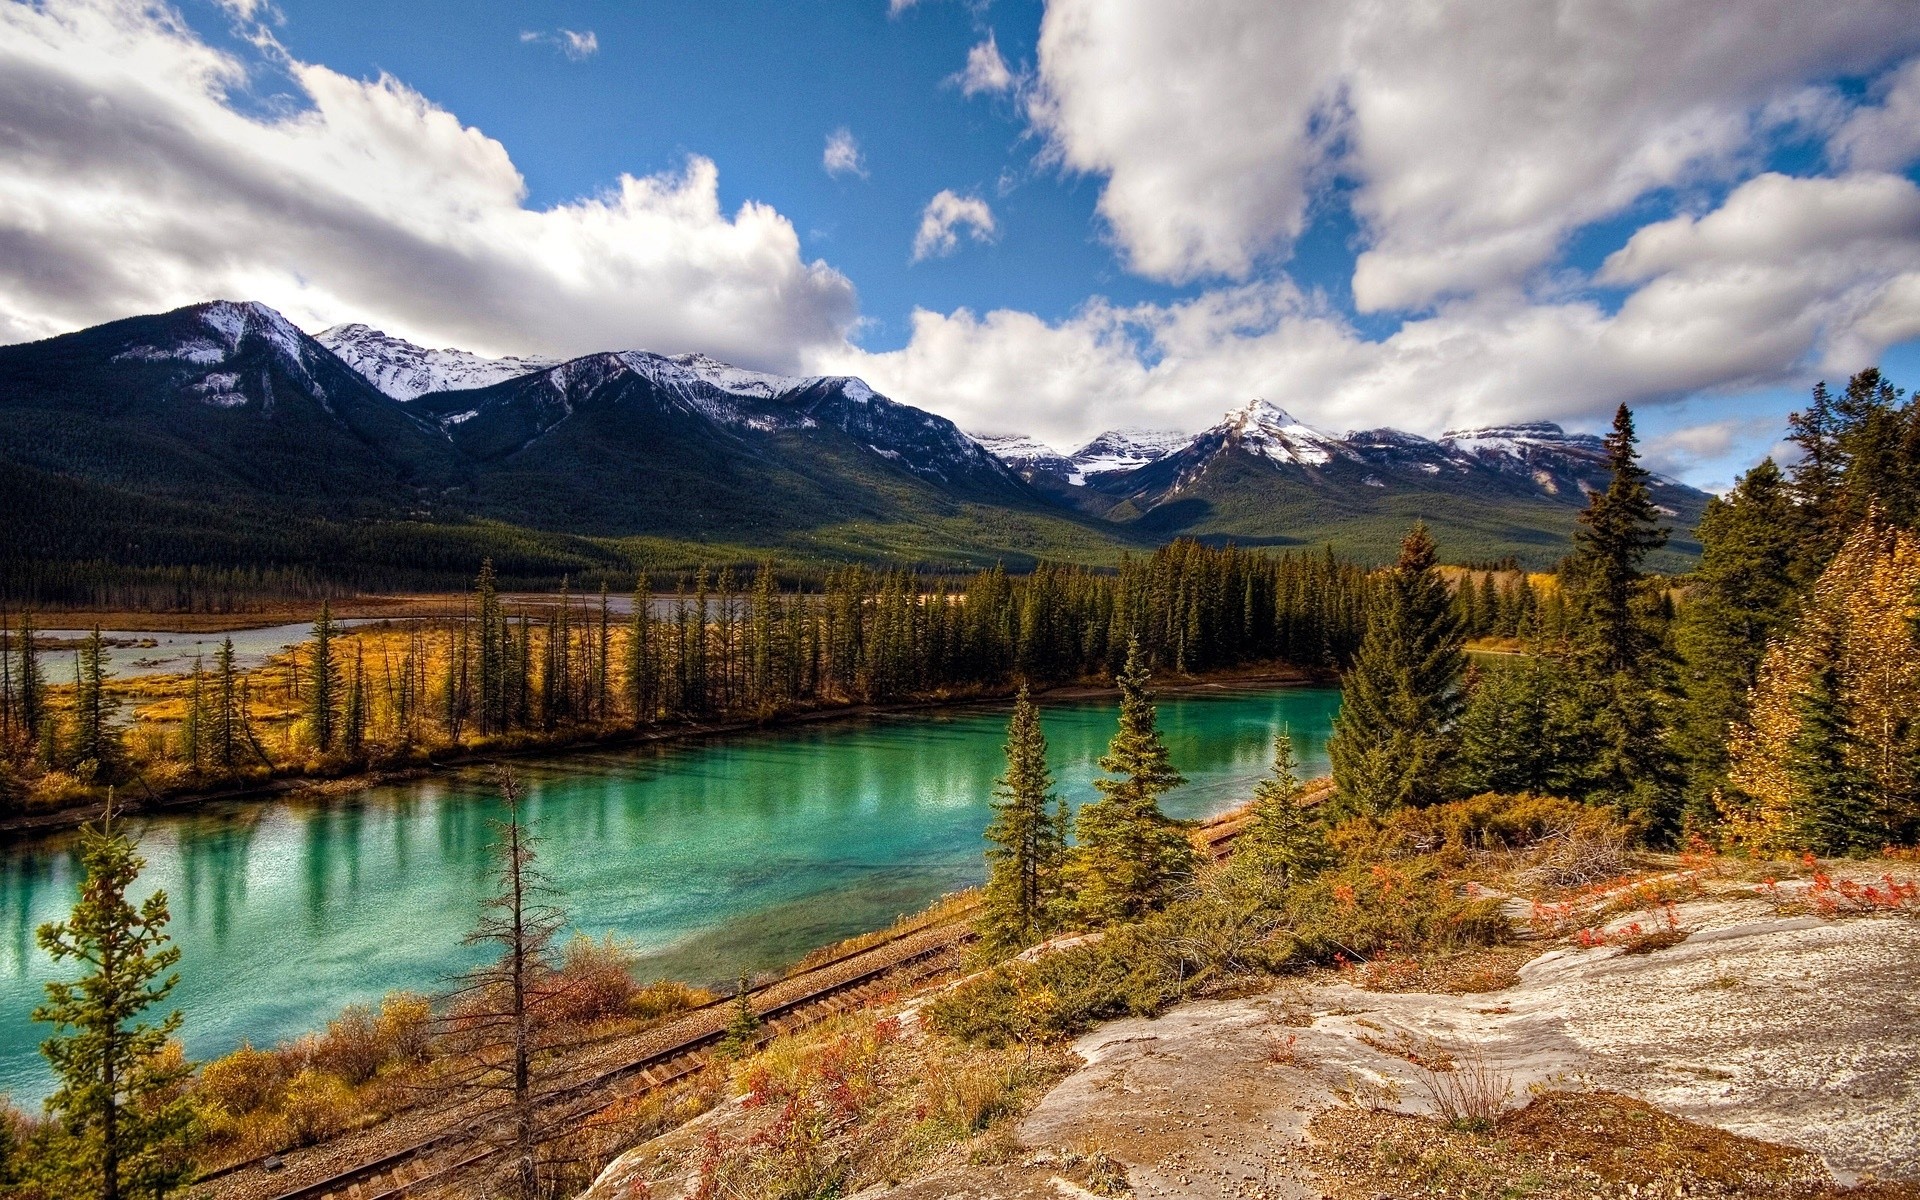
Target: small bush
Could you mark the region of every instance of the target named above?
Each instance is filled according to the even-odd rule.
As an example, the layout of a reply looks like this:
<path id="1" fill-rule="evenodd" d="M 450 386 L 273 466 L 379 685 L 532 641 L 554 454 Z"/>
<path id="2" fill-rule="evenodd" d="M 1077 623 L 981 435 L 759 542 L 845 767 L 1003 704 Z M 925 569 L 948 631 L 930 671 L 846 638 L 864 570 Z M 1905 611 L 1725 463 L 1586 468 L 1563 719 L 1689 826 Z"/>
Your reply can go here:
<path id="1" fill-rule="evenodd" d="M 314 1069 L 336 1076 L 349 1085 L 358 1085 L 373 1079 L 388 1055 L 380 1037 L 376 1013 L 362 1005 L 352 1005 L 327 1024 L 325 1032 L 311 1043 L 310 1062 Z"/>
<path id="2" fill-rule="evenodd" d="M 559 1022 L 589 1022 L 628 1015 L 640 988 L 631 971 L 639 958 L 632 945 L 609 936 L 600 941 L 578 934 L 565 945 L 558 971 L 542 984 L 543 1000 L 541 1011 L 544 1020 Z"/>
<path id="3" fill-rule="evenodd" d="M 1472 798 L 1424 808 L 1402 808 L 1382 817 L 1359 817 L 1344 821 L 1329 832 L 1329 843 L 1349 862 L 1382 861 L 1435 854 L 1449 865 L 1457 865 L 1474 853 L 1525 850 L 1556 839 L 1625 844 L 1632 832 L 1611 811 L 1561 798 L 1524 793 L 1513 795 L 1486 793 Z"/>
<path id="4" fill-rule="evenodd" d="M 205 1064 L 201 1071 L 198 1087 L 203 1096 L 230 1117 L 242 1117 L 277 1105 L 289 1076 L 284 1059 L 280 1055 L 256 1049 L 244 1042 L 237 1050 Z"/>
<path id="5" fill-rule="evenodd" d="M 323 1141 L 348 1129 L 358 1114 L 358 1106 L 351 1091 L 339 1077 L 309 1068 L 300 1072 L 287 1085 L 283 1105 L 288 1131 L 296 1145 L 308 1145 Z"/>

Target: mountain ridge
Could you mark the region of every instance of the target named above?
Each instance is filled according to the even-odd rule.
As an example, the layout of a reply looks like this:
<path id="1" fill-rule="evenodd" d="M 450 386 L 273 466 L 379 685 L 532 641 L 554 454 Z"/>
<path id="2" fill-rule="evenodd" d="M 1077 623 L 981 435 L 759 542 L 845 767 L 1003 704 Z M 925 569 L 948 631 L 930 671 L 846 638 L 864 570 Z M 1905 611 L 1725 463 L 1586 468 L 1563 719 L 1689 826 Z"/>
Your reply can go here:
<path id="1" fill-rule="evenodd" d="M 1436 440 L 1385 428 L 1332 435 L 1256 398 L 1194 436 L 1154 430 L 1112 429 L 1068 454 L 1025 436 L 969 436 L 947 419 L 881 395 L 856 376 L 785 376 L 735 367 L 702 355 L 616 350 L 566 359 L 490 358 L 455 349 L 428 350 L 357 323 L 305 334 L 265 304 L 217 301 L 0 349 L 0 466 L 57 474 L 142 497 L 214 506 L 192 542 L 261 506 L 319 520 L 409 521 L 471 530 L 475 521 L 557 537 L 779 548 L 802 555 L 1033 560 L 1043 556 L 1102 562 L 1178 535 L 1270 546 L 1337 544 L 1357 558 L 1383 560 L 1411 520 L 1427 519 L 1453 558 L 1520 557 L 1542 565 L 1563 551 L 1577 508 L 1605 476 L 1601 441 L 1542 421 L 1451 432 Z M 1679 525 L 1697 516 L 1705 495 L 1663 478 L 1656 493 Z M 1668 559 L 1682 566 L 1690 546 L 1682 539 Z"/>

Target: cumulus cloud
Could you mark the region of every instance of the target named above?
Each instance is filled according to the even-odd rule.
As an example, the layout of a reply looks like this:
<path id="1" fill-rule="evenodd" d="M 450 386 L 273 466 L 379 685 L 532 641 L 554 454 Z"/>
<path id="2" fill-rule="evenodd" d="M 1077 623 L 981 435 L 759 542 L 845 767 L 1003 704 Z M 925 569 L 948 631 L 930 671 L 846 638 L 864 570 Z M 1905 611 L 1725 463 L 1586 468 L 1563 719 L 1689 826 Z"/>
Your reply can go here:
<path id="1" fill-rule="evenodd" d="M 284 64 L 305 105 L 262 118 L 239 112 L 227 99 L 248 86 L 245 65 L 197 39 L 172 10 L 132 0 L 61 0 L 0 6 L 0 341 L 18 340 L 216 297 L 262 299 L 308 327 L 359 319 L 430 344 L 463 344 L 482 351 L 574 353 L 637 345 L 668 351 L 701 349 L 778 370 L 844 337 L 858 315 L 852 284 L 824 263 L 804 261 L 793 225 L 769 206 L 748 201 L 730 215 L 719 209 L 717 167 L 696 155 L 673 173 L 621 177 L 605 193 L 542 209 L 527 207 L 525 184 L 502 146 L 395 79 L 357 80 L 313 64 Z"/>
<path id="2" fill-rule="evenodd" d="M 930 257 L 950 255 L 958 248 L 960 232 L 965 231 L 974 242 L 990 242 L 997 232 L 994 218 L 988 203 L 976 196 L 963 196 L 944 188 L 930 200 L 925 208 L 914 240 L 912 261 L 918 262 Z"/>
<path id="3" fill-rule="evenodd" d="M 593 30 L 580 31 L 561 28 L 549 32 L 537 31 L 522 31 L 519 38 L 523 44 L 535 43 L 553 46 L 571 61 L 582 61 L 597 54 L 599 47 L 597 36 Z"/>
<path id="4" fill-rule="evenodd" d="M 1837 130 L 1828 144 L 1833 155 L 1842 165 L 1871 169 L 1900 170 L 1920 158 L 1920 58 L 1915 58 L 1880 82 L 1878 104 L 1855 111 Z"/>
<path id="5" fill-rule="evenodd" d="M 831 176 L 856 175 L 865 179 L 868 175 L 863 155 L 855 137 L 847 127 L 842 126 L 827 136 L 822 158 L 823 169 Z"/>
<path id="6" fill-rule="evenodd" d="M 1136 272 L 1171 281 L 1249 276 L 1266 256 L 1284 255 L 1302 229 L 1314 189 L 1333 175 L 1352 180 L 1351 202 L 1367 238 L 1352 283 L 1362 311 L 1420 309 L 1446 297 L 1518 285 L 1554 257 L 1570 230 L 1620 213 L 1652 191 L 1739 177 L 1765 125 L 1805 119 L 1813 81 L 1833 74 L 1869 72 L 1920 48 L 1920 26 L 1904 0 L 1864 0 L 1831 6 L 1772 0 L 1731 7 L 1704 0 L 1645 6 L 1555 4 L 1540 0 L 1493 6 L 1458 0 L 1358 6 L 1339 0 L 1227 0 L 1198 9 L 1146 0 L 1055 0 L 1042 23 L 1032 118 L 1062 166 L 1106 176 L 1099 206 L 1119 250 Z"/>
<path id="7" fill-rule="evenodd" d="M 994 34 L 989 29 L 986 40 L 970 48 L 964 69 L 949 78 L 947 82 L 959 87 L 967 97 L 982 93 L 1002 93 L 1012 90 L 1015 85 L 1015 77 L 998 50 Z"/>
<path id="8" fill-rule="evenodd" d="M 1019 312 L 916 312 L 908 346 L 878 355 L 842 350 L 826 356 L 836 368 L 864 373 L 877 387 L 977 428 L 1005 426 L 1008 407 L 1017 405 L 1032 432 L 1066 444 L 1117 424 L 1140 424 L 1198 430 L 1247 397 L 1264 396 L 1334 431 L 1388 424 L 1431 435 L 1452 428 L 1543 417 L 1591 426 L 1619 403 L 1659 403 L 1704 390 L 1795 383 L 1811 371 L 1837 376 L 1873 362 L 1888 345 L 1920 336 L 1920 187 L 1900 176 L 1862 173 L 1833 179 L 1801 179 L 1769 174 L 1750 180 L 1707 215 L 1679 217 L 1644 228 L 1604 265 L 1602 278 L 1632 290 L 1615 312 L 1583 299 L 1541 304 L 1508 293 L 1451 301 L 1380 340 L 1364 339 L 1344 316 L 1286 280 L 1214 288 L 1181 303 L 1120 307 L 1097 301 L 1057 323 Z"/>

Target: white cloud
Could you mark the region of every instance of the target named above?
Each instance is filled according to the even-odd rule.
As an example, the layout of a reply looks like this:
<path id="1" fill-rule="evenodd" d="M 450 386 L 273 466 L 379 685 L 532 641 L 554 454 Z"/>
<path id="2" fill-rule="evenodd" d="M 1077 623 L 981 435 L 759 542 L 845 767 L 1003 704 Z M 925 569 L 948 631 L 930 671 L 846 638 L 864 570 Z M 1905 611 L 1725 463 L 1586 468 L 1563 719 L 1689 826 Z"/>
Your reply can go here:
<path id="1" fill-rule="evenodd" d="M 994 217 L 988 204 L 980 197 L 960 195 L 949 189 L 943 189 L 926 204 L 914 241 L 912 261 L 918 262 L 930 257 L 949 255 L 957 249 L 959 232 L 963 230 L 976 242 L 991 241 L 997 231 Z"/>
<path id="2" fill-rule="evenodd" d="M 888 8 L 889 16 L 897 16 L 918 4 L 921 0 L 888 0 Z"/>
<path id="3" fill-rule="evenodd" d="M 248 86 L 245 66 L 196 38 L 171 10 L 133 0 L 56 0 L 42 5 L 0 4 L 0 340 L 17 340 L 216 297 L 261 299 L 310 327 L 352 318 L 432 344 L 462 344 L 481 351 L 569 353 L 638 346 L 668 351 L 697 349 L 778 370 L 843 339 L 858 313 L 852 284 L 823 263 L 804 261 L 793 225 L 769 206 L 748 201 L 730 216 L 719 209 L 717 167 L 696 155 L 674 173 L 620 177 L 605 193 L 537 210 L 504 147 L 392 78 L 366 82 L 294 60 L 285 65 L 306 106 L 260 119 L 237 111 L 226 98 Z"/>
<path id="4" fill-rule="evenodd" d="M 827 137 L 822 158 L 823 169 L 831 176 L 837 177 L 850 174 L 865 178 L 868 174 L 859 144 L 849 129 L 843 126 L 830 133 Z"/>
<path id="5" fill-rule="evenodd" d="M 973 46 L 969 51 L 965 68 L 949 78 L 947 82 L 960 87 L 964 95 L 969 97 L 982 93 L 1002 93 L 1014 89 L 1016 79 L 998 50 L 994 33 L 989 29 L 986 40 Z"/>
<path id="6" fill-rule="evenodd" d="M 1869 169 L 1900 170 L 1920 158 L 1920 58 L 1915 58 L 1882 81 L 1877 104 L 1857 111 L 1835 133 L 1829 143 L 1832 154 L 1843 165 Z"/>
<path id="7" fill-rule="evenodd" d="M 560 28 L 550 32 L 536 31 L 522 31 L 519 38 L 523 44 L 534 43 L 550 45 L 556 48 L 571 61 L 583 61 L 598 53 L 599 47 L 596 33 L 592 30 L 580 31 Z"/>
<path id="8" fill-rule="evenodd" d="M 1820 4 L 1775 0 L 1730 6 L 1706 0 L 1644 5 L 1427 0 L 1391 5 L 1355 5 L 1342 0 L 1226 0 L 1198 8 L 1149 0 L 1054 0 L 1043 19 L 1031 115 L 1062 166 L 1106 176 L 1099 207 L 1130 267 L 1154 278 L 1246 277 L 1266 255 L 1284 254 L 1302 228 L 1311 194 L 1334 173 L 1353 180 L 1352 204 L 1366 235 L 1352 285 L 1361 310 L 1419 309 L 1446 297 L 1517 285 L 1553 259 L 1570 230 L 1620 213 L 1653 190 L 1739 177 L 1763 126 L 1808 119 L 1810 84 L 1834 74 L 1868 72 L 1920 47 L 1920 26 L 1905 0 Z"/>
<path id="9" fill-rule="evenodd" d="M 1064 445 L 1111 426 L 1137 424 L 1198 430 L 1239 400 L 1262 395 L 1332 430 L 1391 425 L 1423 433 L 1523 419 L 1556 419 L 1591 427 L 1619 403 L 1659 403 L 1697 392 L 1802 382 L 1813 371 L 1836 377 L 1873 362 L 1887 345 L 1920 336 L 1920 187 L 1899 176 L 1859 174 L 1831 180 L 1764 175 L 1736 189 L 1721 207 L 1702 217 L 1682 217 L 1644 229 L 1607 263 L 1604 279 L 1633 289 L 1615 313 L 1583 300 L 1536 304 L 1509 293 L 1449 302 L 1380 341 L 1365 340 L 1341 315 L 1286 281 L 1215 288 L 1182 303 L 1121 308 L 1096 300 L 1065 321 L 1048 322 L 1021 312 L 917 312 L 909 345 L 883 354 L 841 351 L 824 356 L 837 369 L 863 373 L 878 388 L 976 428 L 1007 427 L 1009 410 L 1019 412 L 1023 430 Z"/>

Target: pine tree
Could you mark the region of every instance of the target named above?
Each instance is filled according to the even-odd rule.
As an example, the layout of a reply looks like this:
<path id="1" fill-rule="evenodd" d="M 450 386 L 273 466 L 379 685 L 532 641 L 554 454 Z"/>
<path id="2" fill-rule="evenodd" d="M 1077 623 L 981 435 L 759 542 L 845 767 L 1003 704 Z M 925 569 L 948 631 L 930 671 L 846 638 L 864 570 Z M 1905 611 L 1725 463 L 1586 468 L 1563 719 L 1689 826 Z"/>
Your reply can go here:
<path id="1" fill-rule="evenodd" d="M 341 724 L 341 738 L 343 751 L 351 758 L 358 759 L 364 750 L 368 719 L 368 699 L 365 681 L 364 647 L 356 640 L 354 662 L 348 682 Z"/>
<path id="2" fill-rule="evenodd" d="M 1076 843 L 1068 863 L 1069 881 L 1079 917 L 1091 926 L 1136 919 L 1166 902 L 1194 869 L 1195 855 L 1186 834 L 1163 815 L 1157 797 L 1186 782 L 1172 767 L 1160 735 L 1143 651 L 1137 640 L 1130 644 L 1124 670 L 1117 680 L 1121 695 L 1119 727 L 1099 765 L 1108 777 L 1093 781 L 1102 798 L 1081 808 L 1076 825 Z"/>
<path id="3" fill-rule="evenodd" d="M 1838 646 L 1830 631 L 1823 631 L 1812 651 L 1811 667 L 1791 704 L 1798 726 L 1790 742 L 1785 765 L 1788 778 L 1802 801 L 1793 832 L 1793 846 L 1827 856 L 1874 852 L 1884 843 L 1884 831 L 1877 825 L 1872 782 L 1854 760 L 1853 746 L 1856 739 L 1843 698 Z"/>
<path id="4" fill-rule="evenodd" d="M 739 1057 L 751 1049 L 758 1042 L 764 1024 L 752 1007 L 750 980 L 743 974 L 737 982 L 732 1015 L 718 1045 L 719 1054 L 724 1058 Z"/>
<path id="5" fill-rule="evenodd" d="M 122 1195 L 160 1197 L 190 1181 L 195 1170 L 190 1152 L 197 1130 L 194 1106 L 181 1087 L 192 1068 L 168 1047 L 183 1018 L 176 1010 L 154 1024 L 140 1019 L 147 1010 L 165 1002 L 177 982 L 178 951 L 164 931 L 169 919 L 166 894 L 158 890 L 136 907 L 125 897 L 146 864 L 129 841 L 112 830 L 112 799 L 99 826 L 83 830 L 80 854 L 84 875 L 80 898 L 67 921 L 42 925 L 37 932 L 38 945 L 56 963 L 75 961 L 89 970 L 80 980 L 48 982 L 46 1003 L 33 1010 L 33 1019 L 53 1025 L 55 1033 L 41 1046 L 60 1085 L 46 1104 L 59 1126 L 57 1146 L 46 1164 L 56 1175 L 55 1194 L 119 1199 Z"/>
<path id="6" fill-rule="evenodd" d="M 240 737 L 239 684 L 231 636 L 225 638 L 216 654 L 216 678 L 214 707 L 211 720 L 210 745 L 212 761 L 223 769 L 231 770 L 240 760 Z"/>
<path id="7" fill-rule="evenodd" d="M 1639 463 L 1631 411 L 1624 404 L 1619 407 L 1606 442 L 1610 479 L 1607 490 L 1593 493 L 1581 514 L 1567 573 L 1573 581 L 1582 625 L 1581 638 L 1602 674 L 1638 670 L 1654 648 L 1650 632 L 1637 607 L 1645 583 L 1644 566 L 1647 556 L 1667 543 L 1649 487 L 1651 476 Z"/>
<path id="8" fill-rule="evenodd" d="M 1341 815 L 1380 814 L 1405 805 L 1428 805 L 1448 798 L 1456 749 L 1454 728 L 1462 708 L 1463 638 L 1451 599 L 1435 568 L 1435 546 L 1423 523 L 1405 537 L 1397 563 L 1378 584 L 1366 633 L 1353 667 L 1344 680 L 1342 707 L 1328 748 L 1337 789 L 1332 811 Z"/>
<path id="9" fill-rule="evenodd" d="M 1728 731 L 1746 718 L 1748 699 L 1769 639 L 1783 627 L 1795 604 L 1794 559 L 1798 518 L 1783 475 L 1769 458 L 1743 476 L 1728 496 L 1711 498 L 1698 531 L 1704 552 L 1677 624 L 1675 638 L 1681 661 L 1679 678 L 1684 701 L 1675 724 L 1674 741 L 1687 770 L 1689 810 L 1696 822 L 1712 820 L 1711 797 L 1727 788 Z"/>
<path id="10" fill-rule="evenodd" d="M 1271 775 L 1256 785 L 1251 821 L 1233 843 L 1231 863 L 1234 870 L 1249 872 L 1268 885 L 1284 889 L 1322 870 L 1330 859 L 1318 822 L 1303 808 L 1299 768 L 1290 734 L 1284 730 L 1276 735 L 1274 761 Z"/>
<path id="11" fill-rule="evenodd" d="M 116 779 L 122 753 L 119 731 L 114 721 L 120 703 L 108 687 L 107 652 L 100 630 L 96 625 L 90 632 L 77 653 L 72 743 L 68 754 L 74 763 L 100 780 L 109 781 Z"/>
<path id="12" fill-rule="evenodd" d="M 339 729 L 339 710 L 341 699 L 341 672 L 333 649 L 334 627 L 328 602 L 324 601 L 312 629 L 312 652 L 307 723 L 309 735 L 316 749 L 323 755 L 332 751 Z"/>
<path id="13" fill-rule="evenodd" d="M 996 783 L 993 816 L 984 835 L 993 847 L 987 851 L 988 871 L 981 931 L 990 950 L 1010 951 L 1032 944 L 1051 931 L 1058 900 L 1059 831 L 1051 807 L 1056 801 L 1046 760 L 1047 746 L 1037 709 L 1024 685 L 1018 693 L 1005 744 L 1006 772 Z"/>
<path id="14" fill-rule="evenodd" d="M 16 701 L 16 723 L 21 741 L 30 755 L 35 752 L 36 745 L 42 738 L 47 716 L 45 708 L 44 680 L 38 659 L 37 635 L 31 612 L 23 612 L 20 622 L 18 644 L 18 662 L 14 682 Z"/>

